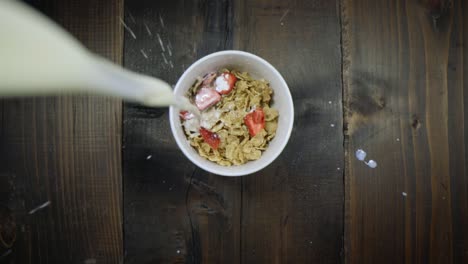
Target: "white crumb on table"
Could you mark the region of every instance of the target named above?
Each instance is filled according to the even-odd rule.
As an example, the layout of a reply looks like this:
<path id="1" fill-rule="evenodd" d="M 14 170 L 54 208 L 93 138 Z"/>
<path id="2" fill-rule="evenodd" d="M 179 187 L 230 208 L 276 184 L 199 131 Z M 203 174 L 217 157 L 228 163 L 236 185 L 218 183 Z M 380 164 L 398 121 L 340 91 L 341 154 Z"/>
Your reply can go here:
<path id="1" fill-rule="evenodd" d="M 160 33 L 157 33 L 157 37 L 161 48 L 164 53 L 165 51 L 165 49 L 161 38 L 159 34 Z"/>
<path id="2" fill-rule="evenodd" d="M 367 155 L 367 154 L 364 150 L 360 149 L 356 150 L 355 154 L 357 159 L 361 161 L 364 161 Z"/>
<path id="3" fill-rule="evenodd" d="M 147 24 L 145 23 L 144 25 L 149 36 L 152 36 L 152 33 Z"/>
<path id="4" fill-rule="evenodd" d="M 28 214 L 33 214 L 40 210 L 45 208 L 51 204 L 51 202 L 49 201 L 46 202 L 38 206 L 31 210 L 30 210 Z"/>
<path id="5" fill-rule="evenodd" d="M 140 49 L 141 54 L 142 54 L 145 59 L 148 59 L 148 55 L 146 53 L 143 49 Z"/>
<path id="6" fill-rule="evenodd" d="M 377 166 L 377 162 L 376 162 L 373 160 L 369 160 L 368 162 L 364 162 L 365 164 L 371 168 L 376 168 Z"/>
<path id="7" fill-rule="evenodd" d="M 134 39 L 136 39 L 136 35 L 135 34 L 130 27 L 128 27 L 126 23 L 121 19 L 123 18 L 119 18 L 120 22 L 123 26 L 131 35 Z"/>

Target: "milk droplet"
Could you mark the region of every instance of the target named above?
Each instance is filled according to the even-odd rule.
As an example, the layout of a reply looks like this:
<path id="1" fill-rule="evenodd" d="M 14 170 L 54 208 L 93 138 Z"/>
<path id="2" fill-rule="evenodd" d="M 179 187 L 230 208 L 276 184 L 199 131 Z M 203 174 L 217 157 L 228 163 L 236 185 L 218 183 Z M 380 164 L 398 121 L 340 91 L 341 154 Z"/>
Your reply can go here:
<path id="1" fill-rule="evenodd" d="M 364 163 L 371 168 L 375 168 L 377 167 L 377 163 L 373 160 L 370 160 L 367 162 Z"/>
<path id="2" fill-rule="evenodd" d="M 361 161 L 364 161 L 365 157 L 366 157 L 367 153 L 361 149 L 358 149 L 355 154 L 356 154 L 356 158 Z"/>
<path id="3" fill-rule="evenodd" d="M 406 197 L 407 195 L 407 193 L 406 192 L 402 192 L 402 195 Z"/>

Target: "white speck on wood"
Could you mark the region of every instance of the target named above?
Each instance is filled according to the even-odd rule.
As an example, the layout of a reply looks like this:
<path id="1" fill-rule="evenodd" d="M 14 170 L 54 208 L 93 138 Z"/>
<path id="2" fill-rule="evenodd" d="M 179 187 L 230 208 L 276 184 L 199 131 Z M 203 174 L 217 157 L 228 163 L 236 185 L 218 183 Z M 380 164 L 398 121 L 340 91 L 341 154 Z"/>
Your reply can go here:
<path id="1" fill-rule="evenodd" d="M 167 48 L 169 56 L 172 56 L 172 53 L 170 45 L 168 43 Z"/>
<path id="2" fill-rule="evenodd" d="M 136 39 L 136 35 L 134 33 L 131 29 L 131 28 L 127 26 L 125 22 L 120 18 L 119 19 L 120 21 L 123 26 L 131 35 L 134 39 Z"/>
<path id="3" fill-rule="evenodd" d="M 173 48 L 171 43 L 169 39 L 167 46 L 169 51 L 169 55 L 172 56 L 172 48 Z"/>
<path id="4" fill-rule="evenodd" d="M 371 168 L 375 168 L 377 167 L 377 163 L 373 160 L 369 160 L 368 162 L 364 162 L 365 164 Z"/>
<path id="5" fill-rule="evenodd" d="M 398 138 L 395 140 L 399 142 L 401 140 Z"/>
<path id="6" fill-rule="evenodd" d="M 163 57 L 165 64 L 169 64 L 167 59 L 164 53 L 161 53 Z"/>
<path id="7" fill-rule="evenodd" d="M 366 157 L 367 153 L 361 149 L 358 149 L 355 153 L 357 159 L 361 161 L 364 161 Z"/>
<path id="8" fill-rule="evenodd" d="M 160 13 L 159 14 L 159 19 L 162 27 L 164 28 L 165 27 L 163 18 L 162 17 Z"/>
<path id="9" fill-rule="evenodd" d="M 149 36 L 152 36 L 152 32 L 151 31 L 147 25 L 146 22 L 144 25 Z"/>
<path id="10" fill-rule="evenodd" d="M 177 250 L 177 254 L 180 254 L 182 252 L 179 250 Z"/>
<path id="11" fill-rule="evenodd" d="M 328 101 L 328 104 L 332 104 L 332 101 Z"/>
<path id="12" fill-rule="evenodd" d="M 279 21 L 282 22 L 283 20 L 289 12 L 290 10 L 291 9 L 287 9 L 281 17 Z"/>
<path id="13" fill-rule="evenodd" d="M 340 171 L 342 169 L 339 167 L 337 167 L 337 170 Z"/>
<path id="14" fill-rule="evenodd" d="M 194 41 L 193 46 L 192 53 L 195 54 L 196 53 L 197 45 Z"/>
<path id="15" fill-rule="evenodd" d="M 145 59 L 148 59 L 148 57 L 144 50 L 142 49 L 140 49 L 140 51 Z"/>
<path id="16" fill-rule="evenodd" d="M 152 157 L 152 155 L 148 155 L 146 158 L 146 160 L 150 160 Z"/>
<path id="17" fill-rule="evenodd" d="M 159 34 L 160 33 L 157 33 L 157 37 L 160 45 L 163 52 L 165 52 L 165 49 L 161 38 Z"/>
<path id="18" fill-rule="evenodd" d="M 406 197 L 407 195 L 407 193 L 406 192 L 402 192 L 402 196 Z"/>
<path id="19" fill-rule="evenodd" d="M 33 214 L 42 209 L 43 209 L 51 204 L 51 202 L 49 201 L 46 202 L 38 206 L 31 210 L 30 210 L 28 214 Z"/>
<path id="20" fill-rule="evenodd" d="M 331 127 L 335 127 L 335 124 L 330 124 Z"/>

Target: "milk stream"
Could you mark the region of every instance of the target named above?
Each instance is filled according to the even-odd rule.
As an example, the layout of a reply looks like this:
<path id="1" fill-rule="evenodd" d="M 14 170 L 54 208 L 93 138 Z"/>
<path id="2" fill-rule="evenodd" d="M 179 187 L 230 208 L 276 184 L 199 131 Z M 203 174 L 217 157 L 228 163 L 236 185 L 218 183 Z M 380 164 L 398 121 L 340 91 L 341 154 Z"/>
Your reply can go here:
<path id="1" fill-rule="evenodd" d="M 194 114 L 197 120 L 201 121 L 201 115 L 197 107 L 191 103 L 186 97 L 175 98 L 171 86 L 165 82 L 155 78 L 129 71 L 113 63 L 90 52 L 67 32 L 46 17 L 19 1 L 0 1 L 0 97 L 36 96 L 85 93 L 116 97 L 151 107 L 173 106 L 180 110 L 186 110 Z"/>
<path id="2" fill-rule="evenodd" d="M 70 34 L 46 17 L 20 1 L 0 0 L 0 97 L 33 96 L 38 96 L 68 94 L 93 94 L 116 97 L 135 102 L 151 107 L 166 106 L 176 104 L 171 87 L 165 82 L 158 79 L 126 70 L 119 66 L 90 52 Z M 190 108 L 186 103 L 182 103 L 183 108 Z"/>
<path id="3" fill-rule="evenodd" d="M 173 105 L 180 110 L 185 110 L 194 114 L 197 119 L 200 120 L 201 118 L 201 114 L 198 108 L 190 102 L 188 98 L 184 97 L 180 96 L 182 97 L 177 97 L 175 98 L 175 102 Z"/>

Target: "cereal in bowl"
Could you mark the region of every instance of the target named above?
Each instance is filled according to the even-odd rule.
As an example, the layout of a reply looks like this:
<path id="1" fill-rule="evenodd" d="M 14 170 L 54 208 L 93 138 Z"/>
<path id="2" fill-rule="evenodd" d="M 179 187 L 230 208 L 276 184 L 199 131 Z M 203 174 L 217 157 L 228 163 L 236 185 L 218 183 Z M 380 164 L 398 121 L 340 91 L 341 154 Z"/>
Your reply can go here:
<path id="1" fill-rule="evenodd" d="M 266 80 L 255 80 L 248 73 L 231 70 L 223 69 L 217 72 L 212 72 L 196 80 L 185 96 L 201 111 L 199 116 L 185 110 L 179 113 L 184 131 L 191 146 L 195 148 L 201 156 L 222 166 L 240 165 L 260 158 L 262 154 L 267 148 L 270 141 L 274 138 L 278 124 L 278 111 L 271 107 L 273 91 Z"/>

